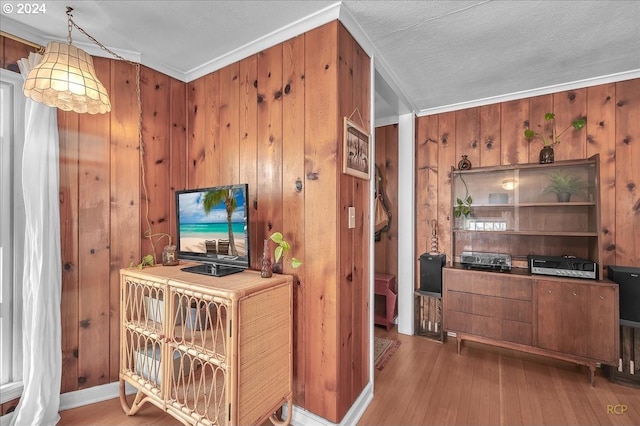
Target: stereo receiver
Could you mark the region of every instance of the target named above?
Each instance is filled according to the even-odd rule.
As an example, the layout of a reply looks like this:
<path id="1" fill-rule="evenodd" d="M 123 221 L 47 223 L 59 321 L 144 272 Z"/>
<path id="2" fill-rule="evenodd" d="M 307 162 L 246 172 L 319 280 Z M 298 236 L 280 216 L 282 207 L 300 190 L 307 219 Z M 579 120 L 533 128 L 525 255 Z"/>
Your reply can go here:
<path id="1" fill-rule="evenodd" d="M 550 256 L 528 255 L 527 259 L 529 273 L 534 274 L 568 277 L 592 279 L 594 280 L 598 279 L 598 270 L 597 263 L 587 259 L 570 256 Z"/>

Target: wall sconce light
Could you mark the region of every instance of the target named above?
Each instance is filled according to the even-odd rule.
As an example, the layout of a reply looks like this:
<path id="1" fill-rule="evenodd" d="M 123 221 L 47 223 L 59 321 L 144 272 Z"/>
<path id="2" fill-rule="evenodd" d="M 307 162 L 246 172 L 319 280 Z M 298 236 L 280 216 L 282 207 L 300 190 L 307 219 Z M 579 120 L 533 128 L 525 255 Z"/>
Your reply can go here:
<path id="1" fill-rule="evenodd" d="M 515 179 L 504 179 L 502 183 L 502 188 L 506 190 L 514 190 L 517 186 L 517 180 Z"/>
<path id="2" fill-rule="evenodd" d="M 30 71 L 24 83 L 23 92 L 27 97 L 51 107 L 56 107 L 62 110 L 93 114 L 110 112 L 111 108 L 109 97 L 105 88 L 96 75 L 91 56 L 82 50 L 72 45 L 71 32 L 73 25 L 86 35 L 82 29 L 73 22 L 71 13 L 73 9 L 67 6 L 68 26 L 68 44 L 53 42 L 48 43 L 41 62 Z"/>

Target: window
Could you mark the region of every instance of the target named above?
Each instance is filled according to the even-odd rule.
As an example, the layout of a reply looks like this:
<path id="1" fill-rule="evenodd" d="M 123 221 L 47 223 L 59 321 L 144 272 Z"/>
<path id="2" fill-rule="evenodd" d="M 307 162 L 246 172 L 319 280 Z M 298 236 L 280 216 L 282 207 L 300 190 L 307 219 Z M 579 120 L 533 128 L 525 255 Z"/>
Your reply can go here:
<path id="1" fill-rule="evenodd" d="M 0 226 L 0 404 L 12 400 L 20 396 L 22 391 L 22 348 L 21 329 L 22 303 L 21 294 L 23 267 L 22 261 L 24 232 L 24 207 L 22 195 L 22 180 L 21 176 L 22 150 L 24 139 L 24 97 L 21 92 L 22 78 L 19 74 L 0 69 Z"/>

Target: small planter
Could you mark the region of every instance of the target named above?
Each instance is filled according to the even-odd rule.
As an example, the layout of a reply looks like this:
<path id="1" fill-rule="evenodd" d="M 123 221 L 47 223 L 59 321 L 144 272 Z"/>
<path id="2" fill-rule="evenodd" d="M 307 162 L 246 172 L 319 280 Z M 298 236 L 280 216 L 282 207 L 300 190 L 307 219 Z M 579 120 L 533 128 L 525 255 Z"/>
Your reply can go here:
<path id="1" fill-rule="evenodd" d="M 271 278 L 273 273 L 272 268 L 272 264 L 270 255 L 269 244 L 269 239 L 265 239 L 263 247 L 263 254 L 261 264 L 261 278 Z"/>
<path id="2" fill-rule="evenodd" d="M 539 163 L 542 164 L 549 164 L 554 162 L 554 152 L 553 147 L 549 146 L 544 146 L 540 152 L 539 159 Z"/>

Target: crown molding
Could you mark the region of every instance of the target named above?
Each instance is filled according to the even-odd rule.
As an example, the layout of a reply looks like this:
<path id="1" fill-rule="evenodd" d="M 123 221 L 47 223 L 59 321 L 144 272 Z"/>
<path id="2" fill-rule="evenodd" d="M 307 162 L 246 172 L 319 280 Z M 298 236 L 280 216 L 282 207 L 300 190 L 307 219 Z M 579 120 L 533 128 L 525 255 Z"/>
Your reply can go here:
<path id="1" fill-rule="evenodd" d="M 554 85 L 497 96 L 468 101 L 432 108 L 420 110 L 416 115 L 420 117 L 465 109 L 499 103 L 555 93 L 565 91 L 606 84 L 640 78 L 640 69 L 618 73 Z"/>
<path id="2" fill-rule="evenodd" d="M 374 44 L 362 28 L 346 5 L 342 3 L 339 19 L 342 24 L 363 49 L 373 60 L 375 69 L 389 86 L 386 91 L 385 98 L 395 98 L 399 115 L 416 111 L 416 107 L 411 101 L 407 93 L 396 74 L 393 72 L 377 49 Z M 377 85 L 375 91 L 379 91 Z"/>
<path id="3" fill-rule="evenodd" d="M 303 18 L 293 22 L 271 33 L 266 35 L 201 65 L 186 72 L 184 81 L 190 82 L 212 72 L 216 71 L 275 45 L 286 41 L 320 26 L 335 20 L 339 19 L 339 14 L 342 2 L 337 2 L 321 10 Z"/>
<path id="4" fill-rule="evenodd" d="M 17 21 L 8 18 L 4 18 L 2 28 L 3 31 L 28 41 L 45 47 L 50 42 L 68 43 L 66 39 L 62 39 L 48 35 L 32 27 L 27 26 Z M 103 57 L 113 59 L 112 55 L 94 43 L 85 42 L 73 40 L 73 45 L 83 50 L 92 56 Z M 118 55 L 130 61 L 137 62 L 141 62 L 141 53 L 123 49 L 108 47 L 106 47 Z"/>

